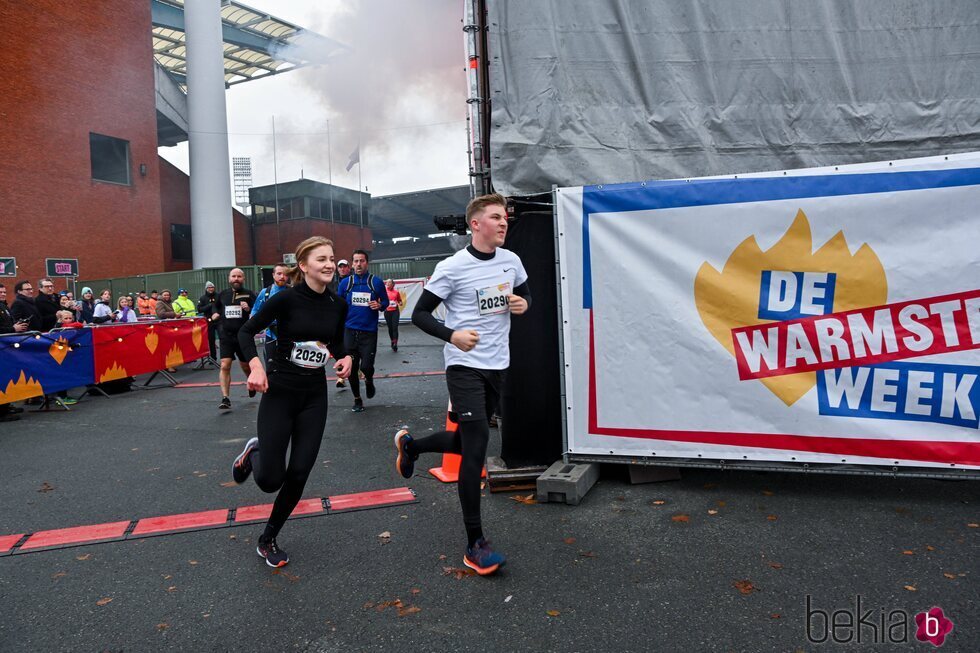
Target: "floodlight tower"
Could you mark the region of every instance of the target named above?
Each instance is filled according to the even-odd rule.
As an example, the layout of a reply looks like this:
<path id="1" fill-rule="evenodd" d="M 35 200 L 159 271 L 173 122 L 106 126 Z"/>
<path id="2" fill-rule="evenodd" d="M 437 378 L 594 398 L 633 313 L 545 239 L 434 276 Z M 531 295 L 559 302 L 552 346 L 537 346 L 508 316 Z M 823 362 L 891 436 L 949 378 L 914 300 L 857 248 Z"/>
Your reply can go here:
<path id="1" fill-rule="evenodd" d="M 242 213 L 248 215 L 250 206 L 249 191 L 252 185 L 251 157 L 233 157 L 232 162 L 234 185 L 234 190 L 235 204 L 241 209 Z"/>

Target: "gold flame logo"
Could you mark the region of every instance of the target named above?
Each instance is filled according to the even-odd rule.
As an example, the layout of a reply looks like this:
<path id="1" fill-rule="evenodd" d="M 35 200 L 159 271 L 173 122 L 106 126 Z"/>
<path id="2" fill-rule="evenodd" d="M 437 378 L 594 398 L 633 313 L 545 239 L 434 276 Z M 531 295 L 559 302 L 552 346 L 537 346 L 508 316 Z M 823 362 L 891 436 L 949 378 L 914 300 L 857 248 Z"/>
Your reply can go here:
<path id="1" fill-rule="evenodd" d="M 60 365 L 64 362 L 63 361 L 69 352 L 69 341 L 63 337 L 60 337 L 52 343 L 48 350 L 49 355 Z"/>
<path id="2" fill-rule="evenodd" d="M 199 352 L 203 343 L 203 329 L 200 324 L 195 322 L 194 326 L 192 327 L 192 331 L 191 335 L 193 344 L 196 351 L 197 349 Z"/>
<path id="3" fill-rule="evenodd" d="M 184 364 L 183 354 L 177 344 L 175 343 L 167 354 L 165 363 L 167 368 L 175 368 Z"/>
<path id="4" fill-rule="evenodd" d="M 399 311 L 404 312 L 407 301 L 407 296 L 403 291 L 399 290 L 399 301 L 398 303 L 399 307 Z"/>
<path id="5" fill-rule="evenodd" d="M 128 371 L 116 361 L 114 361 L 112 366 L 105 370 L 99 379 L 99 383 L 125 378 L 129 376 Z"/>
<path id="6" fill-rule="evenodd" d="M 0 404 L 3 404 L 26 399 L 38 396 L 43 396 L 44 393 L 42 385 L 32 377 L 25 378 L 25 372 L 21 371 L 19 378 L 16 382 L 9 381 L 5 390 L 0 393 Z"/>
<path id="7" fill-rule="evenodd" d="M 150 329 L 144 339 L 145 344 L 148 350 L 151 354 L 155 353 L 159 342 L 159 338 L 154 329 Z"/>
<path id="8" fill-rule="evenodd" d="M 737 246 L 719 272 L 707 262 L 703 263 L 695 278 L 694 291 L 695 303 L 702 321 L 713 337 L 734 357 L 731 328 L 774 322 L 758 318 L 761 272 L 765 270 L 836 273 L 833 311 L 838 312 L 887 303 L 887 280 L 883 266 L 872 248 L 866 242 L 852 256 L 843 233 L 839 231 L 814 253 L 810 225 L 803 211 L 799 210 L 793 222 L 782 238 L 768 250 L 762 252 L 754 236 L 750 236 Z M 789 407 L 813 387 L 816 380 L 815 372 L 760 379 L 762 383 Z"/>

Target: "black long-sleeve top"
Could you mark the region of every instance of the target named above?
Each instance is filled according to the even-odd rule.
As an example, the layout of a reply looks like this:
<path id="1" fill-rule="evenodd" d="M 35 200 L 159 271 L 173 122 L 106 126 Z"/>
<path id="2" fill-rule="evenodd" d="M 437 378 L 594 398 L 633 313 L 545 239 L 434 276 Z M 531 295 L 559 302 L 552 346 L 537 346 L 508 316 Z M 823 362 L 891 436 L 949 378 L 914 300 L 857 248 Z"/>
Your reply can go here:
<path id="1" fill-rule="evenodd" d="M 276 320 L 278 327 L 278 340 L 269 366 L 269 370 L 307 375 L 323 374 L 322 369 L 309 369 L 291 363 L 289 359 L 295 343 L 307 341 L 317 341 L 325 344 L 335 359 L 340 359 L 347 355 L 344 345 L 344 325 L 347 313 L 347 303 L 328 287 L 323 293 L 317 293 L 304 283 L 285 289 L 270 297 L 263 305 L 262 310 L 252 315 L 238 332 L 239 343 L 246 359 L 250 360 L 258 355 L 253 338 Z"/>

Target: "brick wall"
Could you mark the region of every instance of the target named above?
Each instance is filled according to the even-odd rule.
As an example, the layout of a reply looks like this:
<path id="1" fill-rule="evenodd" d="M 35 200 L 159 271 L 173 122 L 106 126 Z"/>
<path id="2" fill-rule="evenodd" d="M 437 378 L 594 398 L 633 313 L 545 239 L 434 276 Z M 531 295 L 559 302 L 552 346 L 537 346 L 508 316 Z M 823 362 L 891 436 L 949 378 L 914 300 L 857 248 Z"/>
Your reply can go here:
<path id="1" fill-rule="evenodd" d="M 0 2 L 0 69 L 0 194 L 3 208 L 0 220 L 0 256 L 17 256 L 19 266 L 18 277 L 35 280 L 44 273 L 44 258 L 78 258 L 82 276 L 89 278 L 120 276 L 164 269 L 154 87 L 150 3 L 114 0 L 82 4 L 52 0 Z M 91 180 L 90 131 L 130 141 L 130 186 Z M 145 178 L 138 173 L 141 162 L 148 168 Z"/>

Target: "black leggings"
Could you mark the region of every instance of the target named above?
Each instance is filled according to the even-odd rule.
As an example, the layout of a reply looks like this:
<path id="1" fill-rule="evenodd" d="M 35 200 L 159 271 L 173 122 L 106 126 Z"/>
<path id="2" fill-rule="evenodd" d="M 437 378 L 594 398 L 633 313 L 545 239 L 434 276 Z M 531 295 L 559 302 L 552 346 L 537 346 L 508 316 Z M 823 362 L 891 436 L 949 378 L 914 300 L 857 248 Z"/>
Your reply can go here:
<path id="1" fill-rule="evenodd" d="M 485 461 L 489 438 L 489 427 L 486 419 L 459 422 L 458 431 L 442 431 L 414 441 L 410 453 L 414 455 L 425 453 L 451 453 L 462 455 L 457 486 L 468 541 L 470 546 L 483 535 L 480 511 L 480 488 L 482 471 Z"/>
<path id="2" fill-rule="evenodd" d="M 389 337 L 392 343 L 393 344 L 397 344 L 399 333 L 398 333 L 400 314 L 400 310 L 396 310 L 392 311 L 386 311 L 384 314 L 388 329 Z"/>
<path id="3" fill-rule="evenodd" d="M 323 435 L 327 414 L 327 397 L 325 376 L 309 376 L 275 372 L 268 374 L 269 390 L 262 396 L 258 411 L 257 424 L 259 447 L 250 457 L 257 485 L 266 493 L 278 492 L 264 536 L 275 537 L 299 501 L 310 473 L 315 465 Z M 290 447 L 288 465 L 286 459 L 287 447 Z"/>
<path id="4" fill-rule="evenodd" d="M 349 380 L 352 394 L 356 398 L 360 397 L 359 371 L 363 372 L 366 380 L 373 380 L 374 366 L 377 347 L 377 331 L 363 331 L 347 329 L 345 333 L 344 343 L 347 351 L 352 356 L 352 365 Z"/>

